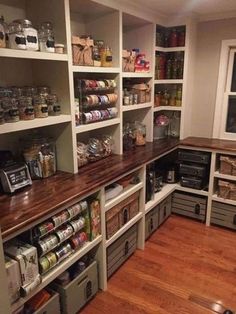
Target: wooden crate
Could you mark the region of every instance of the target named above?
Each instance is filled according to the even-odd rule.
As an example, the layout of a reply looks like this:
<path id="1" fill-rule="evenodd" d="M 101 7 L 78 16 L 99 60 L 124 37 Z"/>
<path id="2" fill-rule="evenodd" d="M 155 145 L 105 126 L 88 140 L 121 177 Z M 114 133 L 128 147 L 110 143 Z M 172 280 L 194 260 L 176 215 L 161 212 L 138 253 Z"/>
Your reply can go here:
<path id="1" fill-rule="evenodd" d="M 146 215 L 145 220 L 145 240 L 155 231 L 156 231 L 159 225 L 159 214 L 160 206 L 158 205 L 154 208 Z"/>
<path id="2" fill-rule="evenodd" d="M 212 203 L 211 219 L 211 223 L 225 227 L 235 230 L 236 230 L 236 206 L 226 204 L 214 201 Z"/>

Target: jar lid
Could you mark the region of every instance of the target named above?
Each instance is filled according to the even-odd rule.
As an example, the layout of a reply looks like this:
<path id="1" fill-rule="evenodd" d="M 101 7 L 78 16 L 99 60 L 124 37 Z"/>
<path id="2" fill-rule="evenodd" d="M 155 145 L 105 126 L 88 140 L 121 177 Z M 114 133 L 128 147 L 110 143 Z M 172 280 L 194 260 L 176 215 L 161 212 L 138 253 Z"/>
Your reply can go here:
<path id="1" fill-rule="evenodd" d="M 30 20 L 24 19 L 16 19 L 18 20 L 14 20 L 13 23 L 16 23 L 21 25 L 25 27 L 32 27 L 32 22 Z"/>
<path id="2" fill-rule="evenodd" d="M 64 48 L 66 46 L 64 44 L 56 43 L 55 42 L 55 46 L 54 44 L 55 48 Z"/>

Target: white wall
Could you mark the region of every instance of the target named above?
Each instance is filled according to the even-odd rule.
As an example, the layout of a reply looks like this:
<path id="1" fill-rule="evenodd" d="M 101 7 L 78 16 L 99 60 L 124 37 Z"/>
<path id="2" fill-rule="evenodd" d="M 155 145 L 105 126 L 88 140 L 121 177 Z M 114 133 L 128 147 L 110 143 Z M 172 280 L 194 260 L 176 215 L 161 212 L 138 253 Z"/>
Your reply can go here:
<path id="1" fill-rule="evenodd" d="M 187 105 L 192 105 L 191 124 L 191 136 L 213 137 L 212 136 L 214 113 L 218 75 L 221 45 L 221 41 L 225 39 L 236 39 L 236 18 L 232 18 L 232 19 L 213 21 L 199 23 L 197 27 L 197 37 L 195 69 L 195 87 L 193 92 L 192 103 Z"/>

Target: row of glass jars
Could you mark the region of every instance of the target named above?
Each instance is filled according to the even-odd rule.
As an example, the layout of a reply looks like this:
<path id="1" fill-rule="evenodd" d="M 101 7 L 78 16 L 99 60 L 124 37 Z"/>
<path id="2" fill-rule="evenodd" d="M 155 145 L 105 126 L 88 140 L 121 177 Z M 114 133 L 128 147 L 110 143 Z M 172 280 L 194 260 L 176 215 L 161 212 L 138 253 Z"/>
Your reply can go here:
<path id="1" fill-rule="evenodd" d="M 43 22 L 38 30 L 34 28 L 31 21 L 24 19 L 15 20 L 8 25 L 4 21 L 3 15 L 0 19 L 0 32 L 1 36 L 0 44 L 0 48 L 6 48 L 26 50 L 36 51 L 39 50 L 43 52 L 55 52 L 55 43 L 53 27 L 51 22 Z"/>
<path id="2" fill-rule="evenodd" d="M 42 92 L 39 94 L 29 96 L 19 95 L 21 96 L 12 93 L 13 97 L 6 96 L 12 89 L 6 89 L 5 96 L 3 90 L 4 89 L 0 89 L 0 96 L 0 124 L 7 122 L 17 122 L 20 120 L 32 120 L 36 118 L 45 118 L 49 116 L 53 116 L 61 114 L 61 109 L 58 103 L 58 99 L 56 94 L 50 94 L 46 92 L 51 90 L 46 87 L 39 89 Z"/>

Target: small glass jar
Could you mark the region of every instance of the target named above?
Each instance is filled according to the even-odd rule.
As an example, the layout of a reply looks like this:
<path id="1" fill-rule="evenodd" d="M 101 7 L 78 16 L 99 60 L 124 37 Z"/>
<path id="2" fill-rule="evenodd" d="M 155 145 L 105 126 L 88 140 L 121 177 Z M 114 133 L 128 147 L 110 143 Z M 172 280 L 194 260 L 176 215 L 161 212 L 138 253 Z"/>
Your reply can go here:
<path id="1" fill-rule="evenodd" d="M 38 33 L 36 29 L 34 27 L 33 29 L 32 22 L 30 21 L 25 19 L 21 20 L 16 20 L 12 22 L 17 23 L 21 25 L 26 41 L 26 49 L 28 50 L 35 51 L 39 50 L 38 37 Z"/>
<path id="2" fill-rule="evenodd" d="M 33 120 L 35 117 L 34 108 L 32 104 L 32 99 L 31 97 L 27 97 L 23 96 L 19 98 L 19 109 L 20 119 L 23 120 Z"/>
<path id="3" fill-rule="evenodd" d="M 14 22 L 9 25 L 9 48 L 13 49 L 17 49 L 26 50 L 26 38 L 23 29 L 22 25 L 18 23 L 14 23 Z"/>
<path id="4" fill-rule="evenodd" d="M 135 149 L 135 143 L 136 139 L 134 131 L 134 128 L 128 123 L 124 125 L 123 132 L 123 147 L 124 151 L 129 151 Z"/>
<path id="5" fill-rule="evenodd" d="M 46 178 L 51 176 L 55 174 L 56 170 L 56 151 L 55 142 L 51 139 L 39 138 L 41 139 L 33 139 L 25 142 L 25 148 L 23 152 L 24 158 L 29 168 L 30 174 L 32 179 L 37 179 Z"/>
<path id="6" fill-rule="evenodd" d="M 35 87 L 30 86 L 26 86 L 24 87 L 23 88 L 23 92 L 24 96 L 31 97 L 35 97 L 33 96 L 37 95 L 37 88 Z"/>
<path id="7" fill-rule="evenodd" d="M 112 51 L 110 47 L 105 47 L 101 49 L 101 66 L 104 67 L 112 67 Z"/>
<path id="8" fill-rule="evenodd" d="M 38 95 L 33 98 L 34 106 L 35 117 L 38 118 L 44 118 L 48 117 L 48 107 L 46 101 L 46 99 L 42 96 Z"/>
<path id="9" fill-rule="evenodd" d="M 100 53 L 99 48 L 98 46 L 94 46 L 93 49 L 93 62 L 95 67 L 100 67 L 101 65 L 101 57 Z"/>
<path id="10" fill-rule="evenodd" d="M 53 116 L 60 115 L 61 113 L 61 108 L 59 104 L 58 103 L 58 99 L 56 94 L 49 94 L 47 97 L 48 112 L 49 116 Z"/>
<path id="11" fill-rule="evenodd" d="M 4 111 L 0 105 L 0 125 L 4 124 L 5 122 L 4 115 Z"/>
<path id="12" fill-rule="evenodd" d="M 2 16 L 0 16 L 0 48 L 6 48 L 7 44 L 7 26 L 5 22 L 4 21 L 4 17 Z"/>
<path id="13" fill-rule="evenodd" d="M 40 51 L 45 52 L 49 52 L 54 53 L 55 51 L 55 43 L 54 36 L 53 27 L 51 22 L 44 22 L 43 24 L 42 22 L 39 32 L 39 47 Z"/>
<path id="14" fill-rule="evenodd" d="M 23 96 L 23 88 L 14 86 L 12 88 L 11 86 L 12 96 L 14 98 L 18 98 L 22 96 Z"/>
<path id="15" fill-rule="evenodd" d="M 47 86 L 41 86 L 37 88 L 37 89 L 39 95 L 45 97 L 43 98 L 47 98 L 47 97 L 51 92 L 49 87 Z"/>

